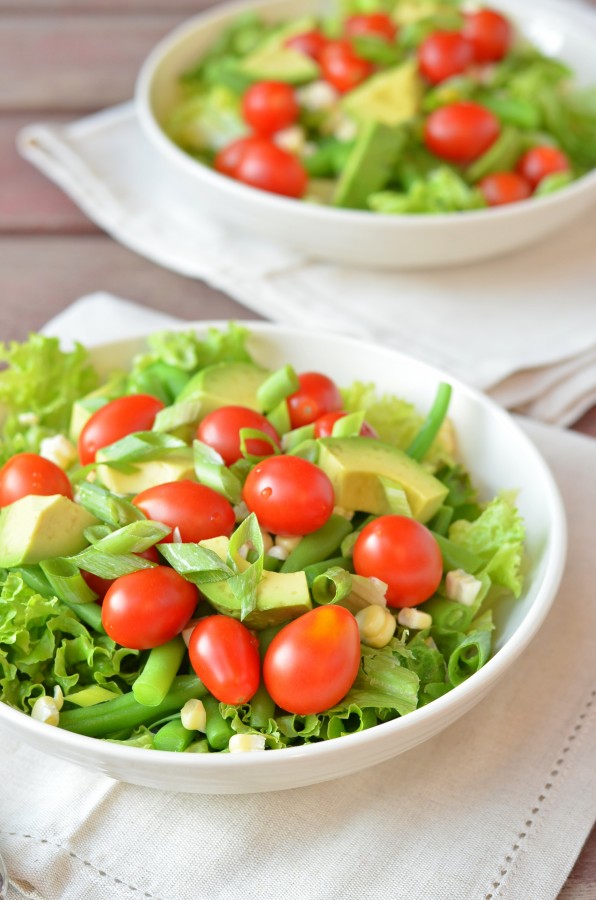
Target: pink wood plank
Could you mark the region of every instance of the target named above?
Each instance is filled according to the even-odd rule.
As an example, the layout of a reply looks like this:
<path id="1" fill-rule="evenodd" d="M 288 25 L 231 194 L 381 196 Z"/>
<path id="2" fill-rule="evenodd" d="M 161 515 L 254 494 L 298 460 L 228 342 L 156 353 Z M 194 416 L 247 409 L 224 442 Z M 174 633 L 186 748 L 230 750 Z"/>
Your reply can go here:
<path id="1" fill-rule="evenodd" d="M 2 187 L 0 194 L 0 233 L 55 232 L 77 233 L 98 231 L 96 227 L 68 198 L 62 191 L 18 155 L 15 144 L 16 135 L 22 127 L 33 120 L 32 114 L 8 114 L 0 117 L 0 183 Z M 69 117 L 45 115 L 44 120 L 56 123 L 64 121 Z"/>
<path id="2" fill-rule="evenodd" d="M 0 111 L 50 110 L 61 111 L 96 109 L 128 99 L 132 95 L 136 76 L 143 59 L 158 40 L 187 16 L 179 14 L 120 15 L 2 15 L 0 27 Z"/>

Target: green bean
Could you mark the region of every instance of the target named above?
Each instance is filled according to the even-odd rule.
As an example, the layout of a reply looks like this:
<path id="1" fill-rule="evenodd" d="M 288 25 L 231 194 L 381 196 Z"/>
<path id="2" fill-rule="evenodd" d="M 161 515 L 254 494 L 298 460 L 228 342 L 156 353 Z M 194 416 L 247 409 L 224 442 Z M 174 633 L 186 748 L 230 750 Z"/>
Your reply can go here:
<path id="1" fill-rule="evenodd" d="M 230 724 L 220 713 L 219 702 L 220 701 L 208 694 L 203 697 L 203 701 L 207 715 L 205 731 L 206 737 L 209 744 L 214 750 L 222 750 L 227 748 L 231 737 L 235 733 Z"/>
<path id="2" fill-rule="evenodd" d="M 326 523 L 319 529 L 305 536 L 290 554 L 281 568 L 280 572 L 296 572 L 321 561 L 330 556 L 339 546 L 345 537 L 353 530 L 349 521 L 340 515 L 332 514 Z"/>
<path id="3" fill-rule="evenodd" d="M 263 728 L 267 727 L 269 719 L 274 717 L 275 713 L 275 704 L 267 690 L 262 680 L 259 687 L 250 702 L 250 725 L 255 728 Z"/>
<path id="4" fill-rule="evenodd" d="M 189 747 L 195 736 L 196 732 L 186 729 L 180 719 L 175 719 L 160 728 L 155 735 L 154 740 L 154 749 L 164 751 L 183 752 Z"/>
<path id="5" fill-rule="evenodd" d="M 66 730 L 93 737 L 102 737 L 126 728 L 134 728 L 143 724 L 148 726 L 168 715 L 177 713 L 189 699 L 205 697 L 206 689 L 201 681 L 194 674 L 176 677 L 170 690 L 164 699 L 157 707 L 147 707 L 137 702 L 132 691 L 92 707 L 61 711 L 59 725 Z"/>
<path id="6" fill-rule="evenodd" d="M 452 391 L 451 387 L 448 383 L 440 382 L 433 405 L 415 438 L 406 451 L 409 456 L 419 462 L 423 459 L 434 440 L 446 416 Z"/>
<path id="7" fill-rule="evenodd" d="M 157 706 L 163 701 L 169 690 L 178 671 L 186 650 L 184 641 L 179 636 L 165 644 L 154 648 L 150 652 L 143 670 L 132 686 L 132 690 L 136 700 L 144 706 L 153 707 Z"/>
<path id="8" fill-rule="evenodd" d="M 437 512 L 430 523 L 426 526 L 431 530 L 443 536 L 447 534 L 449 526 L 453 518 L 454 512 L 453 507 L 446 505 L 442 505 Z"/>
<path id="9" fill-rule="evenodd" d="M 208 741 L 204 738 L 193 742 L 188 746 L 184 752 L 191 753 L 209 753 L 210 751 Z"/>

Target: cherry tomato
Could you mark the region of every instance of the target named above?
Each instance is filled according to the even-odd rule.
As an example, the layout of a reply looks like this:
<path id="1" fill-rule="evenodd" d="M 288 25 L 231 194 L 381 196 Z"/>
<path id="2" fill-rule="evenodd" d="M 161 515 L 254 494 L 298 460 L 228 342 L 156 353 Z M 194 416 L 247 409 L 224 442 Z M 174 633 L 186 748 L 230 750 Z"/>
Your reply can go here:
<path id="1" fill-rule="evenodd" d="M 292 429 L 312 423 L 326 413 L 341 410 L 343 402 L 339 389 L 333 381 L 325 375 L 317 372 L 306 372 L 298 376 L 300 386 L 298 390 L 287 398 Z"/>
<path id="2" fill-rule="evenodd" d="M 270 192 L 299 199 L 304 193 L 308 182 L 306 171 L 295 156 L 279 147 L 269 138 L 255 137 L 244 144 L 236 160 L 235 168 L 230 172 L 231 176 L 248 185 Z"/>
<path id="3" fill-rule="evenodd" d="M 465 15 L 465 22 L 462 32 L 463 36 L 471 45 L 473 52 L 474 60 L 479 63 L 496 62 L 502 59 L 507 53 L 511 44 L 513 35 L 511 25 L 503 15 L 491 9 L 483 9 Z"/>
<path id="4" fill-rule="evenodd" d="M 368 577 L 373 576 L 388 584 L 387 602 L 390 607 L 407 607 L 414 606 L 430 598 L 438 587 L 442 576 L 442 559 L 439 547 L 431 532 L 422 524 L 408 517 L 396 515 L 384 515 L 374 520 L 362 530 L 354 546 L 353 562 L 357 574 Z"/>
<path id="5" fill-rule="evenodd" d="M 179 532 L 178 540 L 184 543 L 200 541 L 223 535 L 230 536 L 235 524 L 235 517 L 231 504 L 223 497 L 207 486 L 188 480 L 174 481 L 152 487 L 140 493 L 132 501 L 149 519 L 162 523 Z M 163 539 L 164 543 L 172 542 L 176 537 L 172 533 Z"/>
<path id="6" fill-rule="evenodd" d="M 158 412 L 164 408 L 164 404 L 154 396 L 146 394 L 132 394 L 115 399 L 93 413 L 83 428 L 79 437 L 78 448 L 81 464 L 85 465 L 94 462 L 98 450 L 132 433 L 151 429 Z"/>
<path id="7" fill-rule="evenodd" d="M 191 634 L 188 649 L 191 664 L 195 672 L 213 696 L 221 702 L 234 705 L 245 703 L 255 694 L 260 682 L 260 659 L 257 639 L 253 635 L 240 621 L 225 615 L 213 615 L 199 620 Z"/>
<path id="8" fill-rule="evenodd" d="M 360 641 L 357 623 L 352 613 L 340 606 L 330 605 L 316 608 L 306 613 L 285 626 L 273 639 L 266 652 L 263 664 L 263 677 L 266 688 L 275 703 L 283 709 L 298 715 L 317 714 L 335 705 L 347 694 L 355 680 L 360 665 Z"/>
<path id="9" fill-rule="evenodd" d="M 527 180 L 515 172 L 505 171 L 493 173 L 487 176 L 479 182 L 478 186 L 490 206 L 503 205 L 520 201 L 527 198 L 531 195 L 531 187 Z"/>
<path id="10" fill-rule="evenodd" d="M 397 26 L 390 16 L 384 13 L 372 13 L 368 14 L 351 15 L 345 22 L 345 33 L 348 37 L 369 36 L 374 36 L 389 41 L 394 41 L 397 31 Z"/>
<path id="11" fill-rule="evenodd" d="M 322 51 L 328 42 L 326 37 L 319 31 L 313 28 L 313 30 L 294 35 L 286 40 L 285 45 L 290 48 L 314 59 L 319 60 Z"/>
<path id="12" fill-rule="evenodd" d="M 566 155 L 559 149 L 546 145 L 541 145 L 528 150 L 520 159 L 517 166 L 517 171 L 534 189 L 545 177 L 558 172 L 564 172 L 570 170 L 570 164 Z"/>
<path id="13" fill-rule="evenodd" d="M 349 414 L 342 411 L 336 411 L 324 415 L 318 418 L 314 424 L 314 434 L 315 438 L 322 438 L 332 436 L 333 428 L 335 422 Z M 378 438 L 376 431 L 367 422 L 363 422 L 359 432 L 360 435 L 365 437 Z"/>
<path id="14" fill-rule="evenodd" d="M 244 119 L 255 131 L 263 135 L 270 135 L 293 124 L 298 117 L 299 109 L 294 91 L 291 86 L 283 82 L 263 81 L 251 85 L 243 95 L 242 104 L 242 111 Z"/>
<path id="15" fill-rule="evenodd" d="M 173 569 L 165 566 L 158 566 L 150 569 L 139 570 L 116 579 L 105 595 L 102 607 L 102 623 L 109 637 L 122 646 L 139 650 L 150 649 L 166 643 L 182 631 L 194 613 L 198 600 L 198 589 Z"/>
<path id="16" fill-rule="evenodd" d="M 109 589 L 114 583 L 115 579 L 107 579 L 84 570 L 80 570 L 82 577 L 87 584 L 98 596 L 99 600 L 102 600 Z M 161 558 L 156 548 L 152 546 L 146 550 L 135 554 L 158 564 Z"/>
<path id="17" fill-rule="evenodd" d="M 459 32 L 434 32 L 421 43 L 418 49 L 418 63 L 421 74 L 432 84 L 437 84 L 453 76 L 464 72 L 473 61 L 473 51 L 472 46 Z"/>
<path id="18" fill-rule="evenodd" d="M 274 534 L 305 535 L 323 526 L 331 514 L 334 506 L 334 493 L 330 480 L 322 470 L 312 463 L 298 456 L 273 456 L 257 464 L 248 475 L 243 488 L 243 498 L 250 511 L 256 514 L 261 526 Z"/>
<path id="19" fill-rule="evenodd" d="M 362 82 L 372 74 L 374 67 L 370 62 L 359 57 L 348 40 L 330 41 L 320 54 L 320 61 L 322 76 L 327 81 L 341 93 L 348 92 Z"/>
<path id="20" fill-rule="evenodd" d="M 424 136 L 425 144 L 430 151 L 440 157 L 454 163 L 467 164 L 483 154 L 494 142 L 500 134 L 500 122 L 493 113 L 481 105 L 471 102 L 457 102 L 438 109 L 430 114 L 425 125 Z"/>
<path id="21" fill-rule="evenodd" d="M 214 165 L 215 169 L 222 174 L 232 178 L 236 177 L 236 171 L 241 159 L 246 151 L 254 144 L 259 145 L 261 139 L 256 136 L 252 135 L 246 137 L 240 138 L 223 148 L 216 154 Z"/>
<path id="22" fill-rule="evenodd" d="M 271 438 L 275 447 L 280 446 L 278 433 L 265 416 L 247 407 L 230 405 L 218 409 L 207 415 L 200 423 L 197 430 L 197 436 L 199 440 L 215 449 L 222 457 L 227 467 L 241 458 L 240 437 L 239 431 L 244 428 L 256 429 L 263 432 Z M 254 456 L 268 456 L 274 452 L 271 444 L 263 440 L 249 439 L 246 443 L 248 453 Z"/>
<path id="23" fill-rule="evenodd" d="M 39 495 L 48 496 L 60 494 L 72 500 L 73 494 L 71 482 L 63 470 L 53 462 L 35 453 L 20 453 L 8 460 L 0 470 L 0 507 L 6 506 L 28 495 Z"/>

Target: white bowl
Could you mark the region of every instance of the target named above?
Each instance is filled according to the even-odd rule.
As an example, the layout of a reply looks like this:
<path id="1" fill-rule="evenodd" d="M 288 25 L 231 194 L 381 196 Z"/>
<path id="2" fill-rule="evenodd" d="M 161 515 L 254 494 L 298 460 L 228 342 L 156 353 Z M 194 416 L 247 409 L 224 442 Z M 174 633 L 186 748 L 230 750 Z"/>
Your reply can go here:
<path id="1" fill-rule="evenodd" d="M 553 477 L 537 450 L 509 415 L 480 393 L 451 378 L 435 368 L 386 348 L 344 337 L 334 337 L 261 323 L 251 323 L 250 347 L 257 361 L 274 368 L 291 361 L 298 371 L 322 370 L 344 386 L 357 379 L 377 384 L 378 388 L 409 399 L 424 412 L 431 404 L 438 382 L 446 379 L 454 386 L 450 414 L 457 428 L 461 460 L 468 466 L 483 497 L 487 500 L 502 489 L 519 489 L 518 504 L 526 523 L 529 566 L 522 598 L 500 605 L 495 636 L 495 654 L 479 672 L 447 694 L 424 707 L 400 718 L 358 733 L 317 744 L 261 753 L 225 755 L 161 753 L 112 744 L 41 724 L 25 714 L 0 703 L 0 729 L 38 749 L 123 781 L 161 789 L 194 793 L 245 793 L 294 788 L 344 776 L 401 754 L 440 732 L 479 702 L 509 670 L 537 632 L 556 594 L 566 555 L 566 526 L 562 503 Z M 139 339 L 105 345 L 93 351 L 94 360 L 103 371 L 125 366 L 144 343 Z M 202 333 L 211 323 L 196 323 L 193 327 Z"/>
<path id="2" fill-rule="evenodd" d="M 596 201 L 596 170 L 555 194 L 493 209 L 440 215 L 385 215 L 362 211 L 336 209 L 293 200 L 245 186 L 193 160 L 170 140 L 161 125 L 179 94 L 178 77 L 208 49 L 219 33 L 244 9 L 256 10 L 267 20 L 291 19 L 322 7 L 321 0 L 251 0 L 247 2 L 225 4 L 200 15 L 181 25 L 155 47 L 142 67 L 136 86 L 136 106 L 142 128 L 178 188 L 171 201 L 185 204 L 187 212 L 196 209 L 202 217 L 206 213 L 239 228 L 294 247 L 311 256 L 354 265 L 389 268 L 435 267 L 469 262 L 513 251 L 540 239 L 562 228 Z M 560 0 L 498 0 L 490 5 L 503 10 L 517 22 L 521 31 L 546 53 L 568 62 L 577 74 L 578 82 L 596 84 L 596 16 Z"/>

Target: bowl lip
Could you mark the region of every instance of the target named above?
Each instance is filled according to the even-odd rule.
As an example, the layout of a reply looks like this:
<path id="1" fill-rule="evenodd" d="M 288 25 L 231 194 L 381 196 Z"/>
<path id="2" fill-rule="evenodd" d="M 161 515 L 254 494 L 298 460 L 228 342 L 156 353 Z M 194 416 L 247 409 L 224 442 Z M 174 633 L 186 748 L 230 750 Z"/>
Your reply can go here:
<path id="1" fill-rule="evenodd" d="M 245 324 L 250 333 L 267 336 L 274 340 L 278 337 L 330 342 L 353 354 L 363 350 L 387 355 L 393 363 L 420 368 L 435 381 L 447 380 L 458 393 L 463 394 L 498 420 L 498 425 L 514 433 L 530 456 L 546 490 L 550 517 L 549 550 L 544 576 L 533 603 L 515 632 L 478 672 L 446 694 L 406 715 L 362 731 L 314 744 L 285 748 L 280 755 L 253 753 L 233 755 L 217 753 L 203 754 L 152 754 L 141 748 L 121 745 L 56 728 L 47 731 L 48 747 L 40 747 L 41 728 L 48 727 L 0 700 L 0 729 L 5 722 L 20 732 L 19 737 L 52 755 L 69 758 L 69 751 L 87 759 L 92 770 L 102 760 L 106 765 L 119 763 L 131 771 L 137 763 L 145 773 L 174 772 L 196 775 L 229 771 L 230 777 L 247 769 L 267 769 L 286 760 L 288 765 L 306 758 L 313 763 L 332 754 L 349 754 L 354 750 L 402 736 L 442 718 L 455 706 L 455 715 L 445 724 L 452 724 L 488 691 L 519 656 L 535 636 L 553 603 L 563 575 L 567 549 L 567 525 L 564 505 L 553 474 L 536 446 L 511 415 L 483 392 L 470 386 L 435 366 L 395 349 L 346 335 L 321 333 L 315 330 L 250 320 Z M 141 332 L 135 336 L 89 346 L 92 357 L 121 349 L 143 347 L 150 332 Z M 182 321 L 166 328 L 172 331 L 194 330 L 200 333 L 210 328 L 227 327 L 229 320 Z"/>
<path id="2" fill-rule="evenodd" d="M 169 137 L 154 115 L 151 102 L 151 93 L 156 72 L 163 59 L 176 49 L 178 44 L 211 23 L 223 23 L 244 11 L 265 9 L 271 6 L 280 6 L 280 0 L 230 0 L 214 8 L 208 9 L 184 21 L 163 37 L 152 49 L 142 64 L 135 83 L 134 102 L 142 130 L 159 152 L 197 182 L 247 203 L 255 202 L 273 213 L 293 214 L 306 221 L 315 221 L 331 226 L 341 220 L 344 225 L 370 223 L 380 229 L 398 230 L 402 228 L 420 229 L 449 224 L 453 227 L 465 228 L 469 225 L 489 221 L 495 225 L 543 211 L 556 210 L 577 198 L 596 191 L 596 168 L 586 173 L 567 186 L 549 195 L 529 198 L 516 203 L 482 209 L 429 215 L 424 213 L 402 214 L 377 213 L 367 210 L 343 209 L 306 202 L 260 190 L 241 183 L 220 173 L 188 155 Z M 596 24 L 596 14 L 591 9 L 569 8 L 560 0 L 527 0 L 524 11 L 545 9 L 563 17 L 577 27 Z M 495 8 L 499 7 L 500 0 L 495 0 Z M 593 47 L 596 53 L 596 38 Z"/>

